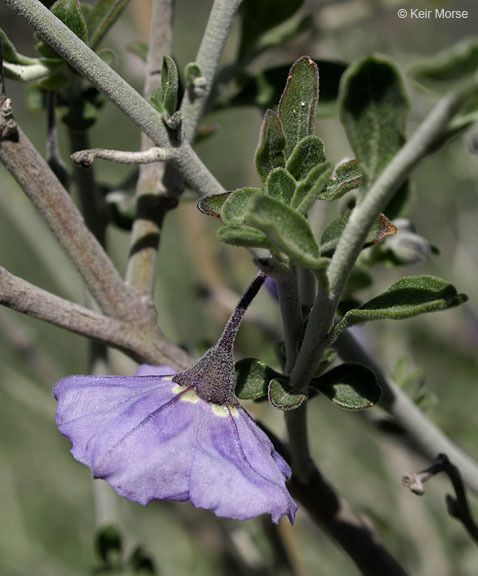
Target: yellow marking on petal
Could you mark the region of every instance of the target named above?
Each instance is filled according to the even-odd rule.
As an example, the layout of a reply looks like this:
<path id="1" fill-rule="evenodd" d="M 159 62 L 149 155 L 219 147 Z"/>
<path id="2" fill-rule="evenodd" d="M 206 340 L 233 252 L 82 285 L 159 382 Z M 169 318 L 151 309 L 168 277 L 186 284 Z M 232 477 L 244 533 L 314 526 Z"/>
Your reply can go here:
<path id="1" fill-rule="evenodd" d="M 212 404 L 211 406 L 213 413 L 217 416 L 225 418 L 229 415 L 229 412 L 227 406 L 218 405 L 216 404 Z"/>
<path id="2" fill-rule="evenodd" d="M 165 376 L 164 375 L 163 380 L 167 381 L 171 381 L 174 377 L 174 375 L 169 375 L 171 376 Z"/>
<path id="3" fill-rule="evenodd" d="M 213 413 L 217 416 L 222 417 L 224 418 L 229 416 L 229 414 L 234 417 L 238 417 L 239 413 L 237 409 L 237 408 L 230 406 L 226 406 L 215 404 L 211 405 Z"/>
<path id="4" fill-rule="evenodd" d="M 191 389 L 181 395 L 181 400 L 184 401 L 192 403 L 198 403 L 200 400 L 199 396 L 197 395 L 195 391 Z"/>
<path id="5" fill-rule="evenodd" d="M 187 387 L 179 385 L 180 384 L 174 384 L 176 385 L 172 388 L 172 392 L 175 394 L 178 394 L 185 391 L 187 388 Z"/>

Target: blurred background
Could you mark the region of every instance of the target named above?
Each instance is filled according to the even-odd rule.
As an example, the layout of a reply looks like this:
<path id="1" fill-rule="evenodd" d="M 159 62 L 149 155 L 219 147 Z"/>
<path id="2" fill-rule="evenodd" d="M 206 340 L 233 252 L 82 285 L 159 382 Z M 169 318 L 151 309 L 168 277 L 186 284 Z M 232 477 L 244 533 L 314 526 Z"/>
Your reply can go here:
<path id="1" fill-rule="evenodd" d="M 358 573 L 348 558 L 300 510 L 295 526 L 271 527 L 268 518 L 240 523 L 216 519 L 212 513 L 193 509 L 189 503 L 154 502 L 146 508 L 118 498 L 102 481 L 92 482 L 90 471 L 71 457 L 69 443 L 58 431 L 54 422 L 55 402 L 50 392 L 57 378 L 87 371 L 88 343 L 80 337 L 2 308 L 0 312 L 0 565 L 0 575 L 77 576 L 100 570 L 101 558 L 95 548 L 99 527 L 113 521 L 121 535 L 126 555 L 141 547 L 160 575 L 244 574 L 350 575 Z M 392 374 L 399 364 L 409 376 L 407 392 L 421 402 L 429 417 L 471 456 L 478 457 L 477 383 L 478 301 L 477 265 L 478 167 L 469 134 L 454 140 L 420 165 L 413 175 L 413 203 L 408 216 L 420 234 L 441 252 L 423 262 L 406 267 L 375 266 L 375 284 L 359 294 L 364 301 L 406 274 L 432 274 L 447 279 L 471 299 L 462 307 L 404 322 L 385 321 L 365 327 L 359 335 L 382 366 Z M 378 407 L 372 416 L 339 411 L 319 398 L 310 404 L 310 427 L 314 457 L 323 473 L 352 504 L 370 517 L 389 550 L 416 576 L 475 576 L 478 564 L 477 551 L 460 524 L 448 517 L 443 497 L 450 488 L 446 478 L 435 477 L 420 500 L 401 486 L 401 474 L 427 467 L 428 463 L 415 454 L 399 434 L 384 433 L 371 421 L 386 418 Z M 412 103 L 408 129 L 410 134 L 438 98 L 414 82 L 406 72 L 416 63 L 477 32 L 478 6 L 474 0 L 343 0 L 306 0 L 300 14 L 310 14 L 309 24 L 295 39 L 261 55 L 250 66 L 251 74 L 279 64 L 290 64 L 301 55 L 347 63 L 372 51 L 389 54 L 401 66 Z M 240 292 L 255 273 L 247 250 L 225 246 L 216 240 L 217 222 L 196 211 L 196 195 L 187 190 L 179 208 L 168 215 L 161 244 L 156 295 L 160 325 L 169 337 L 196 355 L 216 340 Z M 66 298 L 84 303 L 85 292 L 80 278 L 22 192 L 2 167 L 0 171 L 0 264 L 16 275 Z M 215 133 L 196 146 L 201 158 L 226 189 L 259 185 L 253 159 L 263 112 L 257 106 L 240 105 L 213 111 L 203 120 Z M 141 91 L 145 63 L 130 47 L 135 43 L 148 41 L 151 1 L 133 0 L 102 44 L 118 54 L 118 71 Z M 281 336 L 278 306 L 265 291 L 252 306 L 236 348 L 237 356 L 256 356 L 277 366 L 275 351 Z M 173 55 L 180 70 L 195 57 L 212 2 L 204 0 L 177 0 Z M 108 102 L 91 130 L 92 146 L 131 150 L 139 147 L 139 130 Z M 29 111 L 24 84 L 6 81 L 18 123 L 43 154 L 46 142 L 46 114 Z M 352 154 L 334 111 L 330 116 L 318 115 L 316 133 L 325 141 L 328 159 L 337 162 Z M 0 5 L 0 24 L 22 54 L 34 55 L 34 34 L 7 7 Z M 467 20 L 399 19 L 398 8 L 438 8 L 469 11 Z M 122 186 L 132 169 L 99 161 L 95 165 L 97 180 L 113 188 Z M 121 271 L 125 271 L 129 234 L 112 227 L 108 229 L 109 251 Z M 247 407 L 281 436 L 285 432 L 281 414 L 264 403 Z M 313 219 L 318 233 L 340 207 L 321 204 L 314 209 Z M 132 375 L 136 365 L 118 352 L 110 354 L 113 372 Z M 224 55 L 224 67 L 234 62 L 241 29 L 236 21 Z M 59 125 L 62 156 L 67 161 L 69 146 L 64 127 Z"/>

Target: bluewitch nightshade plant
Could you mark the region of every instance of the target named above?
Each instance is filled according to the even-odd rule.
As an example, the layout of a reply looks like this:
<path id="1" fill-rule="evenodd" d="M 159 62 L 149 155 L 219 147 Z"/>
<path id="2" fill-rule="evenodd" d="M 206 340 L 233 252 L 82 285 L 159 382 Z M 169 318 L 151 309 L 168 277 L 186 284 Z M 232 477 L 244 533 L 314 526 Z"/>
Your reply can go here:
<path id="1" fill-rule="evenodd" d="M 170 367 L 141 366 L 134 377 L 101 376 L 73 376 L 62 379 L 55 385 L 54 395 L 58 402 L 56 421 L 61 432 L 71 440 L 73 457 L 91 468 L 95 478 L 103 478 L 121 495 L 130 500 L 145 505 L 154 499 L 181 501 L 190 500 L 194 506 L 209 509 L 219 516 L 245 520 L 268 512 L 275 523 L 285 514 L 293 523 L 297 508 L 284 483 L 290 476 L 290 468 L 274 448 L 270 440 L 240 405 L 234 393 L 235 378 L 232 348 L 244 312 L 263 283 L 265 276 L 260 272 L 234 311 L 217 345 L 184 372 L 177 373 Z"/>

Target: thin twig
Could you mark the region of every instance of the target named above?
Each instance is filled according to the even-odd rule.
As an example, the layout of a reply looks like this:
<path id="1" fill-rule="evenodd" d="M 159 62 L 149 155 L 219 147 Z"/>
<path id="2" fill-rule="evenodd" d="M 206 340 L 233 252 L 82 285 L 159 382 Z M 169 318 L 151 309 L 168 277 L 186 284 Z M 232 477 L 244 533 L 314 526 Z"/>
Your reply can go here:
<path id="1" fill-rule="evenodd" d="M 405 474 L 402 479 L 402 484 L 415 494 L 419 495 L 423 495 L 425 490 L 423 484 L 440 472 L 444 472 L 450 480 L 454 489 L 456 497 L 447 494 L 446 499 L 447 508 L 450 516 L 460 521 L 463 525 L 473 540 L 478 544 L 478 525 L 474 520 L 469 505 L 464 486 L 459 469 L 450 461 L 446 454 L 439 454 L 430 467 L 417 473 Z"/>
<path id="2" fill-rule="evenodd" d="M 242 0 L 215 0 L 211 10 L 207 26 L 196 57 L 195 64 L 199 67 L 203 81 L 200 97 L 194 90 L 186 90 L 181 107 L 185 125 L 187 142 L 193 142 L 206 107 L 208 98 L 210 94 L 218 65 L 231 29 L 235 14 Z"/>
<path id="3" fill-rule="evenodd" d="M 90 167 L 96 158 L 123 164 L 143 164 L 161 162 L 165 161 L 172 156 L 168 150 L 158 147 L 152 147 L 144 151 L 125 151 L 97 148 L 81 150 L 75 152 L 71 155 L 71 159 L 77 164 L 83 167 Z"/>
<path id="4" fill-rule="evenodd" d="M 383 370 L 365 350 L 349 331 L 342 334 L 334 344 L 341 358 L 347 362 L 359 362 L 372 369 L 382 390 L 380 405 L 383 409 L 393 416 L 410 438 L 421 454 L 430 459 L 434 458 L 437 453 L 446 453 L 459 469 L 465 483 L 469 489 L 478 495 L 478 464 L 456 445 L 436 426 Z"/>

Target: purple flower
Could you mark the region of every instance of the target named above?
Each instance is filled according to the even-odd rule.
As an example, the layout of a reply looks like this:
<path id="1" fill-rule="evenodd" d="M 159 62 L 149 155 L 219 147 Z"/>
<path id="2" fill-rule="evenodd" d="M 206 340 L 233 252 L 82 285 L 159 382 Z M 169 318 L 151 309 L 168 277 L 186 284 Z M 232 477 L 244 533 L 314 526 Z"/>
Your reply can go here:
<path id="1" fill-rule="evenodd" d="M 60 380 L 53 390 L 58 403 L 56 419 L 60 431 L 72 441 L 72 454 L 79 461 L 90 467 L 95 478 L 104 478 L 119 494 L 132 501 L 145 505 L 154 499 L 181 501 L 190 500 L 193 506 L 213 510 L 217 516 L 246 520 L 268 512 L 275 523 L 285 514 L 293 523 L 297 506 L 286 489 L 285 482 L 290 476 L 289 466 L 275 450 L 270 440 L 230 393 L 226 393 L 224 401 L 217 403 L 217 390 L 205 394 L 198 378 L 208 382 L 208 376 L 214 375 L 214 359 L 206 363 L 203 358 L 187 371 L 176 375 L 172 368 L 143 365 L 133 377 L 99 376 L 72 376 Z M 213 348 L 210 356 L 224 363 L 226 359 Z"/>

